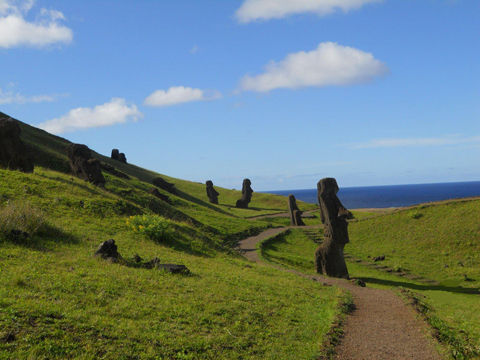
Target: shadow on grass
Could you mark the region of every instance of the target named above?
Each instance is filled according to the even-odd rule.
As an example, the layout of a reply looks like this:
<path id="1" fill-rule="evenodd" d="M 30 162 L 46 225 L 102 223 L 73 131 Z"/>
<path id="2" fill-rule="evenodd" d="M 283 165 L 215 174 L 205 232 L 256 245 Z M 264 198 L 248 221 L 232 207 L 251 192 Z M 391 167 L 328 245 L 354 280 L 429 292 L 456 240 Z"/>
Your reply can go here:
<path id="1" fill-rule="evenodd" d="M 368 283 L 378 284 L 380 285 L 400 287 L 417 290 L 422 290 L 443 291 L 456 293 L 473 294 L 480 294 L 480 290 L 477 288 L 466 288 L 459 286 L 453 287 L 453 286 L 417 284 L 413 283 L 400 281 L 379 279 L 375 278 L 367 277 L 356 277 Z"/>
<path id="2" fill-rule="evenodd" d="M 73 180 L 68 180 L 61 177 L 56 176 L 50 177 L 43 174 L 39 174 L 37 173 L 35 174 L 46 179 L 61 182 L 67 185 L 74 187 L 80 188 L 94 195 L 98 195 L 102 193 L 101 192 L 95 189 L 93 189 L 86 185 L 87 182 L 85 180 L 85 185 L 77 182 Z M 72 175 L 71 174 L 71 179 L 75 179 L 76 178 Z"/>
<path id="3" fill-rule="evenodd" d="M 80 239 L 74 235 L 66 232 L 56 227 L 49 224 L 44 224 L 41 228 L 34 236 L 26 236 L 29 235 L 21 232 L 13 236 L 11 235 L 5 237 L 5 241 L 12 244 L 39 251 L 51 251 L 57 244 L 76 244 L 80 242 Z"/>

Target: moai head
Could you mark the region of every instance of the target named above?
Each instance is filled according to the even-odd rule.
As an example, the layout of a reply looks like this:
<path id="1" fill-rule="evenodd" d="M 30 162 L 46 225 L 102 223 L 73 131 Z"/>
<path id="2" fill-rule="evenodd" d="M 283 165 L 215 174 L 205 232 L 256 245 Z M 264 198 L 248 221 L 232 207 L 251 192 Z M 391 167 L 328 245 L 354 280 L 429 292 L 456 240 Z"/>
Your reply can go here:
<path id="1" fill-rule="evenodd" d="M 252 196 L 253 190 L 251 187 L 251 182 L 248 178 L 243 180 L 242 191 L 243 197 L 249 201 L 250 201 Z"/>

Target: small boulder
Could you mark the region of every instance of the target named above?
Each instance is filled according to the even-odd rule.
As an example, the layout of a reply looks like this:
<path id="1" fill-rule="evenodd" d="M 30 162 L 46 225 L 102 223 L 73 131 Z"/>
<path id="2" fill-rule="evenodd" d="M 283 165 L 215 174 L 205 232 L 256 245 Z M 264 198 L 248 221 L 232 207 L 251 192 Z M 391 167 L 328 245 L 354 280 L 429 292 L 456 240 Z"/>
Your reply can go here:
<path id="1" fill-rule="evenodd" d="M 189 274 L 190 272 L 188 268 L 184 265 L 170 264 L 156 264 L 155 267 L 156 269 L 165 271 L 169 272 L 173 274 Z"/>
<path id="2" fill-rule="evenodd" d="M 375 262 L 384 261 L 385 259 L 385 255 L 381 255 L 383 256 L 378 256 L 373 258 L 374 263 Z"/>

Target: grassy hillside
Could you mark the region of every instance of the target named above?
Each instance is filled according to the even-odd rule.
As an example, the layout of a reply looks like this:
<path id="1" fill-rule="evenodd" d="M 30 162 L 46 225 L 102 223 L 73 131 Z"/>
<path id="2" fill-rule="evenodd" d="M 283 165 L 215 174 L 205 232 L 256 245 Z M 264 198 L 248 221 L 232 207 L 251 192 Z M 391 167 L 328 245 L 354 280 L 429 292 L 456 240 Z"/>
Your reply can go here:
<path id="1" fill-rule="evenodd" d="M 253 193 L 252 209 L 239 210 L 232 207 L 241 193 L 220 188 L 220 205 L 207 203 L 204 185 L 160 175 L 177 187 L 178 196 L 159 190 L 170 198 L 170 205 L 149 194 L 151 179 L 159 175 L 129 164 L 124 164 L 96 155 L 131 177 L 127 180 L 104 172 L 107 182 L 104 190 L 67 174 L 65 151 L 67 141 L 21 123 L 23 139 L 35 155 L 36 168 L 33 175 L 0 169 L 0 359 L 57 359 L 72 358 L 95 359 L 276 359 L 283 358 L 312 359 L 322 353 L 327 332 L 340 313 L 345 296 L 341 291 L 265 266 L 249 263 L 232 250 L 237 240 L 275 225 L 267 220 L 250 220 L 245 218 L 287 210 L 287 201 L 284 197 Z M 158 270 L 141 269 L 133 259 L 136 254 L 147 261 L 157 257 L 164 263 L 184 264 L 191 270 L 191 275 L 174 275 Z M 125 264 L 115 264 L 92 256 L 100 243 L 111 238 L 115 239 Z"/>
<path id="2" fill-rule="evenodd" d="M 359 221 L 352 221 L 349 226 L 350 242 L 345 248 L 350 276 L 364 279 L 368 286 L 404 289 L 409 296 L 420 308 L 434 328 L 439 339 L 450 347 L 452 358 L 467 359 L 480 357 L 480 277 L 480 199 L 470 201 L 454 201 L 420 206 L 388 214 L 383 214 L 367 217 Z M 269 261 L 313 273 L 314 265 L 313 253 L 318 245 L 312 241 L 311 230 L 293 229 L 286 235 L 275 238 L 262 244 L 261 251 L 264 258 Z M 384 254 L 386 260 L 374 263 L 373 258 Z M 319 228 L 317 238 L 322 236 Z"/>

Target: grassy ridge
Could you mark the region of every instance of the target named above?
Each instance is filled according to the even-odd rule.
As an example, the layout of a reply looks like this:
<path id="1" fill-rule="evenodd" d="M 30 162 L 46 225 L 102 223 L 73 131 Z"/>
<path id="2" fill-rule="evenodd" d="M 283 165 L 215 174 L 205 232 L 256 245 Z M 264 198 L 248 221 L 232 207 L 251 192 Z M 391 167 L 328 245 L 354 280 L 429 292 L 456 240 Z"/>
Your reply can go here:
<path id="1" fill-rule="evenodd" d="M 341 291 L 267 267 L 249 263 L 232 251 L 232 247 L 239 238 L 255 233 L 273 225 L 270 221 L 244 219 L 255 215 L 286 211 L 287 198 L 254 193 L 251 209 L 234 209 L 233 205 L 241 192 L 221 189 L 220 206 L 207 203 L 205 185 L 162 176 L 175 184 L 179 191 L 177 196 L 159 190 L 170 198 L 170 205 L 149 194 L 150 180 L 159 175 L 129 164 L 122 164 L 98 155 L 101 159 L 132 177 L 129 181 L 106 173 L 107 182 L 104 190 L 64 173 L 66 141 L 22 124 L 24 140 L 38 154 L 36 171 L 32 174 L 0 170 L 0 225 L 16 210 L 24 213 L 13 218 L 21 228 L 22 217 L 39 216 L 42 225 L 28 237 L 11 237 L 8 231 L 0 234 L 0 359 L 23 358 L 54 359 L 74 358 L 93 359 L 269 359 L 288 358 L 309 359 L 319 356 L 332 323 L 339 315 L 345 296 Z M 114 238 L 123 257 L 129 260 L 136 254 L 147 260 L 158 257 L 165 263 L 184 263 L 193 273 L 188 277 L 105 262 L 92 256 L 98 244 L 110 238 Z M 132 217 L 164 219 L 172 228 L 168 237 L 151 237 L 133 229 L 129 222 Z"/>
<path id="2" fill-rule="evenodd" d="M 479 200 L 473 201 L 457 201 L 436 205 L 423 206 L 351 223 L 349 229 L 351 242 L 345 247 L 345 252 L 373 264 L 372 256 L 386 255 L 386 260 L 380 264 L 407 273 L 410 277 L 403 277 L 346 259 L 351 277 L 361 278 L 370 286 L 409 290 L 424 303 L 424 309 L 430 323 L 436 329 L 438 337 L 449 347 L 452 358 L 461 359 L 476 358 L 480 356 L 480 302 L 478 293 L 480 274 L 478 259 L 480 244 L 477 237 Z M 261 251 L 266 260 L 295 268 L 307 273 L 314 273 L 314 262 L 313 255 L 317 245 L 300 229 L 293 229 L 288 233 L 262 245 Z M 422 279 L 412 280 L 415 274 L 436 281 L 436 283 L 425 283 Z M 465 281 L 465 273 L 470 280 Z"/>

